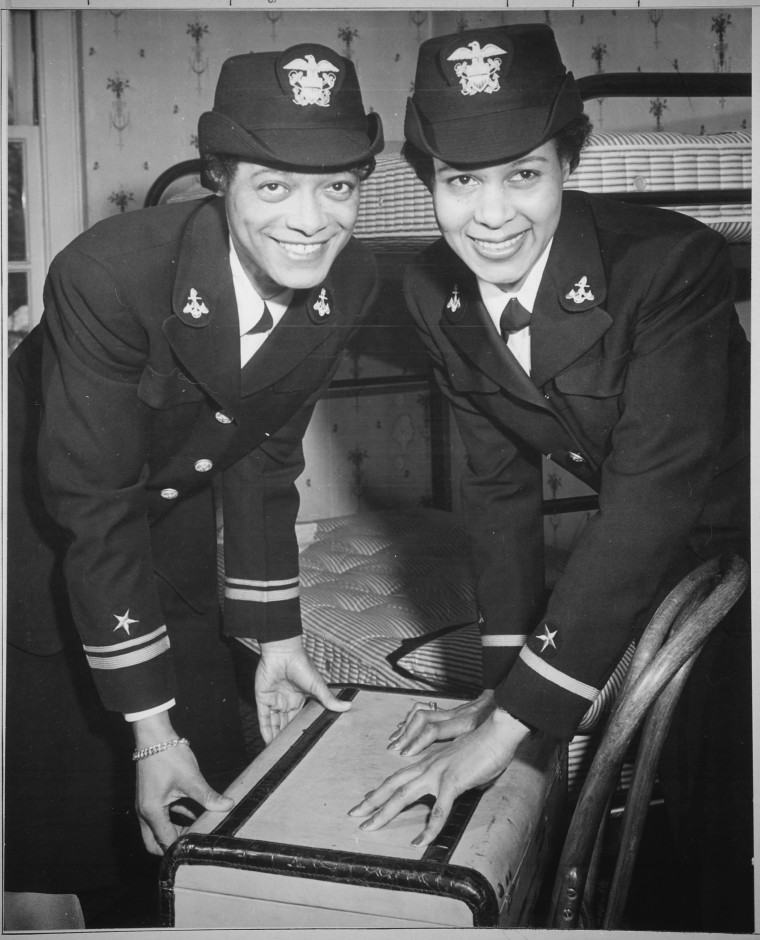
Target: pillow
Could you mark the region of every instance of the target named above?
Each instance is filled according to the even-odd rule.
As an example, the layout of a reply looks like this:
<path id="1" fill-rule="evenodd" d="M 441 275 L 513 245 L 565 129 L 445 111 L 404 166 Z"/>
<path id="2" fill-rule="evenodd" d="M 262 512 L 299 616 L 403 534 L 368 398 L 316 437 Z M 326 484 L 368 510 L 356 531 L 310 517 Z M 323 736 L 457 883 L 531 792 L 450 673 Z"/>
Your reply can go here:
<path id="1" fill-rule="evenodd" d="M 395 670 L 402 676 L 425 682 L 432 689 L 476 697 L 483 688 L 480 633 L 478 623 L 469 623 L 444 629 L 423 637 L 404 640 L 397 651 L 389 655 L 388 660 Z M 600 725 L 621 687 L 633 655 L 635 644 L 632 642 L 603 688 L 580 723 L 577 732 L 586 733 Z"/>

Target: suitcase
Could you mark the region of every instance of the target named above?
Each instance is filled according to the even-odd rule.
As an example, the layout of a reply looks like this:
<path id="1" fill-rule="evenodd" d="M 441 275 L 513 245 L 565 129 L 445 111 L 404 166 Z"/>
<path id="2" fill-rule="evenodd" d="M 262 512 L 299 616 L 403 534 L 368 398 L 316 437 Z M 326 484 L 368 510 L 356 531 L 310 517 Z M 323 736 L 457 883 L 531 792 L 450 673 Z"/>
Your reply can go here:
<path id="1" fill-rule="evenodd" d="M 341 689 L 340 696 L 353 701 L 350 712 L 330 713 L 312 701 L 225 791 L 238 801 L 229 814 L 204 813 L 170 848 L 162 861 L 161 894 L 163 925 L 181 928 L 501 927 L 528 926 L 564 808 L 564 749 L 543 735 L 532 735 L 523 742 L 511 766 L 492 786 L 460 795 L 439 837 L 430 846 L 414 847 L 409 843 L 423 828 L 430 805 L 415 803 L 382 830 L 364 833 L 347 811 L 407 759 L 387 749 L 388 735 L 417 700 L 434 698 L 443 709 L 462 701 L 427 693 L 355 687 Z"/>

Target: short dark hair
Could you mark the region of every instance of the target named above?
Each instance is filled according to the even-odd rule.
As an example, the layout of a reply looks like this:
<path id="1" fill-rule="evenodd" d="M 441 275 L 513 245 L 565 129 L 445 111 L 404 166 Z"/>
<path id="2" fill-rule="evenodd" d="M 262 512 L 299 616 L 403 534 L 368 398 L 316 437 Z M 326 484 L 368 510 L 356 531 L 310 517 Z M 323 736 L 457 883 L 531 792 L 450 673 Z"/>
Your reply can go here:
<path id="1" fill-rule="evenodd" d="M 567 162 L 571 172 L 576 169 L 580 161 L 581 152 L 586 145 L 593 129 L 592 123 L 586 114 L 582 113 L 565 126 L 552 138 L 555 142 L 558 156 L 561 162 Z M 425 186 L 431 191 L 434 173 L 432 156 L 423 151 L 407 140 L 403 145 L 401 151 L 402 156 Z"/>
<path id="2" fill-rule="evenodd" d="M 204 155 L 201 159 L 201 178 L 204 186 L 218 193 L 224 193 L 234 178 L 240 163 L 255 162 L 234 155 L 222 153 L 211 153 Z M 344 168 L 348 170 L 356 170 L 359 176 L 360 181 L 365 181 L 374 170 L 376 163 L 375 158 L 373 157 L 360 165 Z M 332 171 L 310 167 L 308 168 L 299 168 L 298 172 L 319 173 Z"/>
<path id="3" fill-rule="evenodd" d="M 561 162 L 567 162 L 571 172 L 575 170 L 579 164 L 582 151 L 587 144 L 593 129 L 593 125 L 587 114 L 583 113 L 562 128 L 553 138 L 556 144 L 558 156 Z"/>

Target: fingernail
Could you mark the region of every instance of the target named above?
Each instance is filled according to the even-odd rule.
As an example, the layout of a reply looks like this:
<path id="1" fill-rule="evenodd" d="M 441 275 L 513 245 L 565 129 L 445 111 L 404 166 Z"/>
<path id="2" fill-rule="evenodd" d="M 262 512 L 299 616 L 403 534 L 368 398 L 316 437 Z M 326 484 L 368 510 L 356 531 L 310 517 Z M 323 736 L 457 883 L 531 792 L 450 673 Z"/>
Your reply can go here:
<path id="1" fill-rule="evenodd" d="M 423 839 L 424 838 L 420 835 L 419 835 L 412 840 L 411 845 L 417 847 L 422 843 Z"/>
<path id="2" fill-rule="evenodd" d="M 365 830 L 368 828 L 372 821 L 371 817 L 370 819 L 366 820 L 359 825 L 360 830 Z"/>
<path id="3" fill-rule="evenodd" d="M 395 741 L 388 745 L 387 749 L 390 750 L 396 749 L 400 746 L 398 741 Z"/>
<path id="4" fill-rule="evenodd" d="M 400 751 L 400 756 L 408 756 L 409 752 L 409 748 L 404 748 L 404 749 Z"/>

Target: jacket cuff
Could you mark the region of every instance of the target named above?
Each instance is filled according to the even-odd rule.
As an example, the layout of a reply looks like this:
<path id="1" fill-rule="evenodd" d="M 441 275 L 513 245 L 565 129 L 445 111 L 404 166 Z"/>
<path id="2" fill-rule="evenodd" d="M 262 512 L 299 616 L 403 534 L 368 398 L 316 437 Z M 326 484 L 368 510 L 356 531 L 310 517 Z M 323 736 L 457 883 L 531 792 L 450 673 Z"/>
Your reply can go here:
<path id="1" fill-rule="evenodd" d="M 174 672 L 170 655 L 165 652 L 140 664 L 119 668 L 108 667 L 103 660 L 93 662 L 93 656 L 87 655 L 96 687 L 104 707 L 108 710 L 128 714 L 140 713 L 160 706 L 174 698 L 176 694 Z"/>
<path id="2" fill-rule="evenodd" d="M 526 662 L 525 658 L 520 655 L 506 677 L 495 690 L 494 701 L 497 706 L 528 726 L 565 741 L 572 739 L 580 722 L 598 694 L 598 690 L 577 683 L 571 688 L 551 680 L 540 674 Z"/>
<path id="3" fill-rule="evenodd" d="M 491 645 L 487 636 L 482 637 L 483 683 L 485 689 L 495 689 L 505 678 L 518 658 L 521 650 L 521 645 L 506 646 L 502 645 Z"/>
<path id="4" fill-rule="evenodd" d="M 300 598 L 296 596 L 285 600 L 264 602 L 241 599 L 233 599 L 226 590 L 224 608 L 224 634 L 231 637 L 255 639 L 261 642 L 266 642 L 292 638 L 302 634 L 300 603 Z"/>

